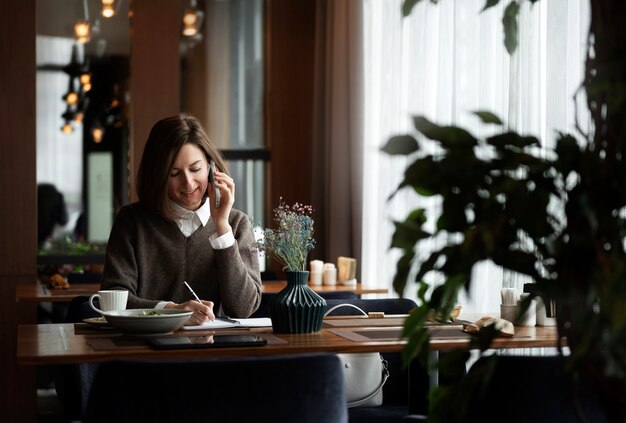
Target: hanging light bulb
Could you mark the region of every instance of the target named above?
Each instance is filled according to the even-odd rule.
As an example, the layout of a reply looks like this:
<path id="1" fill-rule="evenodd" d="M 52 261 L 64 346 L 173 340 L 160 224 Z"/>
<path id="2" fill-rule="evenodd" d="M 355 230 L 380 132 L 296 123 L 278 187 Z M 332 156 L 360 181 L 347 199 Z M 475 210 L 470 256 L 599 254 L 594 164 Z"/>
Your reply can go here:
<path id="1" fill-rule="evenodd" d="M 103 5 L 102 12 L 102 16 L 106 18 L 110 18 L 114 16 L 115 14 L 115 9 L 110 5 Z"/>
<path id="2" fill-rule="evenodd" d="M 71 121 L 74 119 L 75 115 L 69 105 L 68 106 L 65 112 L 61 115 L 64 120 L 64 123 L 62 127 L 61 126 L 61 131 L 65 134 L 70 134 L 74 131 L 74 127 L 71 125 Z"/>
<path id="3" fill-rule="evenodd" d="M 98 144 L 101 143 L 104 135 L 104 129 L 97 121 L 92 129 L 92 135 L 94 143 Z"/>
<path id="4" fill-rule="evenodd" d="M 195 0 L 190 1 L 190 8 L 186 9 L 183 16 L 183 27 L 182 34 L 187 37 L 194 37 L 199 34 L 200 29 L 204 17 L 204 13 L 197 9 L 197 5 Z"/>
<path id="5" fill-rule="evenodd" d="M 115 15 L 114 0 L 102 0 L 102 13 L 101 11 L 102 16 L 106 18 L 110 18 L 114 16 Z"/>
<path id="6" fill-rule="evenodd" d="M 91 81 L 91 74 L 87 73 L 84 73 L 80 75 L 80 82 L 82 86 L 82 88 L 85 93 L 91 90 L 92 86 Z"/>
<path id="7" fill-rule="evenodd" d="M 91 36 L 90 23 L 84 20 L 79 20 L 74 26 L 75 37 L 79 42 L 84 44 L 90 41 Z"/>
<path id="8" fill-rule="evenodd" d="M 74 118 L 74 122 L 78 123 L 82 123 L 82 122 L 84 118 L 84 113 L 81 111 L 77 111 L 75 116 Z"/>
<path id="9" fill-rule="evenodd" d="M 74 78 L 70 76 L 69 88 L 67 93 L 62 97 L 68 106 L 76 105 L 78 103 L 79 97 L 74 85 Z"/>
<path id="10" fill-rule="evenodd" d="M 62 125 L 61 130 L 64 134 L 69 134 L 73 133 L 74 129 L 72 125 L 68 122 L 66 122 Z"/>

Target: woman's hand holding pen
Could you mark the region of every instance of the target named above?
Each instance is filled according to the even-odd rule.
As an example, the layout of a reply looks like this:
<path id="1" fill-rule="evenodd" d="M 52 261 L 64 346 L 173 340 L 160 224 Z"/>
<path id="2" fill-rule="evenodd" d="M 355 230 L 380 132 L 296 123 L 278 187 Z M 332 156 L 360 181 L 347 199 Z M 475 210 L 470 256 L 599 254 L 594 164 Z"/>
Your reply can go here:
<path id="1" fill-rule="evenodd" d="M 220 190 L 221 199 L 219 208 L 215 208 L 215 200 L 213 190 L 213 186 L 208 190 L 211 208 L 211 216 L 216 227 L 218 237 L 232 230 L 228 221 L 229 216 L 234 202 L 235 194 L 235 184 L 233 179 L 225 173 L 219 171 L 215 171 L 214 178 L 216 187 Z"/>
<path id="2" fill-rule="evenodd" d="M 201 303 L 195 300 L 191 300 L 180 304 L 173 303 L 171 302 L 165 305 L 165 308 L 182 309 L 192 311 L 193 313 L 188 320 L 188 325 L 201 325 L 215 319 L 215 316 L 213 310 L 214 303 L 211 301 L 201 300 Z"/>

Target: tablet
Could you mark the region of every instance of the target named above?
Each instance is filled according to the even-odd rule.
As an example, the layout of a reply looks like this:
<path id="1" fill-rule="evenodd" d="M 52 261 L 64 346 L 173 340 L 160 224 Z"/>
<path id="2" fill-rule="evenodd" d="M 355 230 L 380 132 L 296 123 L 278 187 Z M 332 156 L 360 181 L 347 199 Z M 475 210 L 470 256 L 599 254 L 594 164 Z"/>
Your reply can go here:
<path id="1" fill-rule="evenodd" d="M 183 349 L 206 348 L 235 347 L 260 346 L 264 345 L 268 342 L 259 336 L 253 335 L 211 335 L 209 336 L 186 336 L 164 337 L 151 337 L 149 340 L 152 346 L 157 349 Z"/>

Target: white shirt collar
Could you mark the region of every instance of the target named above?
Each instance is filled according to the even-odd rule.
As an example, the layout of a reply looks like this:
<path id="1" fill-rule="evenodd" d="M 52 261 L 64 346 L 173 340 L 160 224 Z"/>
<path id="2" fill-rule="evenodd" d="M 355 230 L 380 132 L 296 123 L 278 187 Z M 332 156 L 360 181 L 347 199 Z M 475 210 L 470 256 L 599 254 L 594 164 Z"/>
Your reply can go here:
<path id="1" fill-rule="evenodd" d="M 179 216 L 179 220 L 192 220 L 196 214 L 204 227 L 206 225 L 211 215 L 210 212 L 210 205 L 208 201 L 205 201 L 197 210 L 193 211 L 187 209 L 181 206 L 177 203 L 169 200 L 172 208 Z"/>
<path id="2" fill-rule="evenodd" d="M 177 225 L 183 234 L 188 237 L 201 227 L 206 225 L 210 217 L 210 205 L 208 201 L 205 201 L 199 209 L 195 211 L 192 211 L 184 208 L 178 204 L 170 200 L 170 204 L 175 213 L 177 213 L 178 217 L 175 221 Z"/>
<path id="3" fill-rule="evenodd" d="M 211 216 L 210 205 L 210 203 L 207 198 L 201 206 L 200 208 L 195 211 L 195 213 L 199 218 L 203 226 L 207 226 L 206 225 L 209 220 Z"/>

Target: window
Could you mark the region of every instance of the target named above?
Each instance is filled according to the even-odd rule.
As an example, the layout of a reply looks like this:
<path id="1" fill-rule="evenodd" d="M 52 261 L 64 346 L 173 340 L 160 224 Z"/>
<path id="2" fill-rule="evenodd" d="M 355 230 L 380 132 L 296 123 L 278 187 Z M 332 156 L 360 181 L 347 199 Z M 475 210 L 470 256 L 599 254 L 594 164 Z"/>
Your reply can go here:
<path id="1" fill-rule="evenodd" d="M 234 0 L 228 1 L 206 0 L 204 9 L 205 21 L 200 39 L 182 40 L 183 51 L 181 65 L 182 104 L 181 110 L 193 115 L 201 121 L 210 138 L 222 151 L 227 161 L 231 175 L 237 183 L 235 204 L 237 208 L 254 218 L 255 222 L 263 222 L 263 212 L 265 163 L 269 158 L 269 152 L 263 148 L 263 0 Z"/>
<path id="2" fill-rule="evenodd" d="M 369 175 L 364 183 L 363 281 L 371 280 L 390 288 L 399 254 L 388 249 L 393 231 L 392 220 L 403 220 L 409 211 L 419 206 L 428 208 L 430 220 L 436 212 L 436 201 L 427 201 L 405 190 L 391 200 L 386 200 L 399 184 L 406 162 L 385 155 L 379 151 L 391 135 L 413 133 L 411 116 L 422 115 L 437 123 L 459 125 L 482 137 L 491 129 L 480 125 L 471 112 L 481 110 L 491 111 L 498 115 L 513 129 L 538 136 L 546 147 L 553 145 L 555 130 L 575 132 L 576 104 L 583 104 L 585 100 L 582 93 L 572 100 L 582 80 L 589 15 L 589 2 L 570 2 L 566 0 L 549 0 L 535 3 L 522 2 L 519 23 L 520 42 L 516 54 L 509 56 L 504 47 L 501 19 L 506 2 L 481 13 L 484 0 L 447 0 L 434 5 L 429 2 L 420 2 L 408 18 L 401 17 L 402 0 L 381 1 L 364 0 L 365 140 L 363 164 Z M 520 287 L 524 280 L 516 275 L 505 275 L 501 269 L 489 262 L 475 268 L 471 296 L 459 300 L 467 312 L 491 312 L 498 309 L 500 286 Z M 584 129 L 590 124 L 584 107 L 578 107 L 578 121 Z M 410 285 L 405 295 L 415 296 Z"/>

